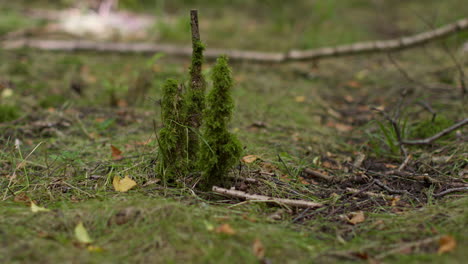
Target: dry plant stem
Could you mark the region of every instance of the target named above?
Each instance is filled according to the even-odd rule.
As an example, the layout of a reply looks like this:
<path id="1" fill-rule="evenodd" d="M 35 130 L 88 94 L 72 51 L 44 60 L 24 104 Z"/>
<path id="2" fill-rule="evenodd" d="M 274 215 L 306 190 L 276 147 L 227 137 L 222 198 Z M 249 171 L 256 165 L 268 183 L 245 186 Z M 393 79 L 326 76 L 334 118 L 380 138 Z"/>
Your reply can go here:
<path id="1" fill-rule="evenodd" d="M 374 180 L 374 183 L 378 186 L 384 189 L 390 193 L 395 194 L 405 194 L 410 195 L 410 193 L 408 191 L 404 190 L 395 190 L 386 185 L 379 180 Z"/>
<path id="2" fill-rule="evenodd" d="M 294 207 L 307 208 L 318 208 L 323 206 L 323 204 L 302 200 L 284 199 L 280 198 L 276 198 L 262 195 L 250 194 L 241 191 L 233 190 L 226 189 L 215 186 L 213 186 L 212 190 L 213 192 L 228 196 L 239 198 L 247 200 L 257 201 L 261 201 L 279 204 L 282 204 Z"/>
<path id="3" fill-rule="evenodd" d="M 328 182 L 332 182 L 334 179 L 333 177 L 323 174 L 309 168 L 305 168 L 303 172 L 309 176 L 323 180 Z"/>
<path id="4" fill-rule="evenodd" d="M 465 119 L 448 128 L 445 129 L 431 137 L 425 139 L 415 140 L 402 140 L 401 143 L 407 145 L 419 145 L 430 144 L 434 141 L 452 132 L 457 129 L 462 127 L 468 124 L 468 118 L 465 118 Z"/>
<path id="5" fill-rule="evenodd" d="M 388 256 L 395 254 L 397 254 L 400 252 L 417 247 L 419 247 L 433 243 L 440 240 L 441 236 L 438 236 L 434 237 L 428 238 L 414 242 L 404 243 L 397 247 L 393 249 L 387 251 L 380 254 L 375 257 L 377 259 L 383 259 Z"/>
<path id="6" fill-rule="evenodd" d="M 312 61 L 327 58 L 376 52 L 388 52 L 410 48 L 427 43 L 434 40 L 449 36 L 468 29 L 468 18 L 458 20 L 454 23 L 443 26 L 430 31 L 423 32 L 415 35 L 389 40 L 382 40 L 367 42 L 360 42 L 352 44 L 306 50 L 293 50 L 284 53 L 278 52 L 266 52 L 235 50 L 208 49 L 205 54 L 206 59 L 215 59 L 221 55 L 225 54 L 232 60 L 275 63 L 281 63 L 289 61 Z M 22 38 L 24 39 L 9 40 L 3 41 L 0 46 L 4 49 L 10 49 L 33 48 L 45 50 L 75 51 L 82 50 L 88 50 L 106 52 L 135 53 L 151 53 L 162 52 L 169 55 L 184 56 L 191 56 L 191 48 L 172 45 L 145 43 L 106 43 L 91 41 L 78 41 L 56 40 L 32 39 Z"/>
<path id="7" fill-rule="evenodd" d="M 411 153 L 410 155 L 407 156 L 403 162 L 399 167 L 397 170 L 400 171 L 402 171 L 407 165 L 411 159 L 412 157 Z"/>
<path id="8" fill-rule="evenodd" d="M 391 124 L 395 132 L 400 150 L 400 151 L 405 157 L 405 159 L 408 155 L 407 151 L 402 142 L 401 133 L 399 125 L 397 123 L 396 118 L 397 120 L 399 114 L 399 110 L 401 106 L 401 101 L 400 101 L 397 108 L 397 117 L 395 118 L 390 117 L 389 114 L 383 111 L 376 108 L 372 108 L 372 109 L 377 111 L 384 115 L 384 116 Z"/>
<path id="9" fill-rule="evenodd" d="M 437 194 L 432 195 L 435 197 L 441 197 L 454 192 L 459 192 L 468 191 L 468 187 L 457 187 L 459 188 L 454 188 L 448 189 Z"/>
<path id="10" fill-rule="evenodd" d="M 355 194 L 360 195 L 377 198 L 381 198 L 386 200 L 390 200 L 393 199 L 393 196 L 385 195 L 386 194 L 377 193 L 366 191 L 362 191 L 358 189 L 352 188 L 347 187 L 346 190 L 351 193 Z"/>

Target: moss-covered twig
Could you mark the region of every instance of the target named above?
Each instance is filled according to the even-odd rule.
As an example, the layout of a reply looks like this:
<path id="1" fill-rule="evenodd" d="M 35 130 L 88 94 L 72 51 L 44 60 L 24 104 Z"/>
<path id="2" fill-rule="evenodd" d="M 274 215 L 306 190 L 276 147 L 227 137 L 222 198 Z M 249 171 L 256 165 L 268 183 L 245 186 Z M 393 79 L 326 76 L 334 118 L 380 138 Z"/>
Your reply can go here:
<path id="1" fill-rule="evenodd" d="M 204 47 L 200 39 L 198 23 L 198 15 L 197 10 L 191 10 L 192 49 L 192 61 L 190 69 L 190 88 L 188 92 L 187 119 L 187 125 L 193 128 L 189 131 L 188 142 L 188 153 L 190 160 L 194 161 L 195 160 L 199 150 L 199 138 L 197 133 L 202 123 L 202 114 L 205 107 L 205 97 L 206 83 L 202 74 L 203 55 Z"/>

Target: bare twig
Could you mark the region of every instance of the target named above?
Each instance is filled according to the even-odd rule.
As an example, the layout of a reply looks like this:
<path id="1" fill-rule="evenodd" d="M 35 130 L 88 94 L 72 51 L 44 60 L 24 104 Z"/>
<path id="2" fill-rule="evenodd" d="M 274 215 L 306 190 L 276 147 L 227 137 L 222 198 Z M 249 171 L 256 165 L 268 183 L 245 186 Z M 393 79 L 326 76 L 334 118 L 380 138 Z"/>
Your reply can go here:
<path id="1" fill-rule="evenodd" d="M 457 187 L 459 188 L 454 188 L 448 189 L 439 193 L 432 195 L 435 197 L 441 197 L 454 192 L 461 192 L 468 191 L 468 187 Z"/>
<path id="2" fill-rule="evenodd" d="M 406 158 L 408 155 L 407 151 L 402 142 L 401 132 L 400 127 L 397 122 L 396 119 L 398 118 L 393 118 L 387 113 L 386 112 L 376 108 L 372 108 L 372 110 L 374 110 L 380 112 L 387 120 L 391 124 L 396 136 L 399 148 L 400 148 L 400 151 Z M 401 100 L 397 108 L 397 112 L 396 116 L 399 116 L 399 110 L 401 106 Z"/>
<path id="3" fill-rule="evenodd" d="M 388 256 L 414 248 L 419 247 L 426 245 L 431 244 L 437 241 L 441 238 L 441 236 L 437 236 L 435 237 L 428 238 L 414 242 L 404 243 L 399 246 L 392 249 L 384 252 L 380 254 L 375 257 L 377 259 L 382 259 Z"/>
<path id="4" fill-rule="evenodd" d="M 401 143 L 407 145 L 421 145 L 430 144 L 434 141 L 452 132 L 457 129 L 462 127 L 468 124 L 468 118 L 465 118 L 465 119 L 457 123 L 450 127 L 445 129 L 431 137 L 425 139 L 415 140 L 402 140 Z"/>
<path id="5" fill-rule="evenodd" d="M 393 194 L 405 194 L 410 195 L 410 193 L 408 191 L 404 190 L 395 190 L 386 185 L 379 180 L 374 180 L 374 183 L 380 187 L 384 189 L 390 193 Z"/>
<path id="6" fill-rule="evenodd" d="M 308 208 L 318 208 L 324 205 L 319 203 L 309 201 L 288 199 L 276 198 L 262 195 L 250 194 L 241 191 L 233 190 L 226 189 L 215 186 L 213 186 L 212 190 L 217 193 L 228 196 L 235 197 L 247 200 L 262 201 L 272 203 L 283 204 L 288 205 L 293 207 Z"/>
<path id="7" fill-rule="evenodd" d="M 389 200 L 393 199 L 393 196 L 387 195 L 380 193 L 371 192 L 367 191 L 363 191 L 358 189 L 352 188 L 347 187 L 346 190 L 351 193 L 356 194 L 357 196 L 361 195 L 369 197 L 380 198 L 387 200 Z"/>
<path id="8" fill-rule="evenodd" d="M 438 39 L 449 36 L 468 29 L 468 18 L 458 20 L 454 23 L 443 26 L 433 30 L 410 36 L 389 40 L 382 40 L 367 42 L 360 42 L 352 44 L 306 50 L 293 50 L 284 53 L 278 52 L 265 52 L 236 50 L 208 49 L 205 54 L 207 59 L 214 59 L 221 55 L 226 54 L 231 60 L 252 61 L 256 62 L 281 63 L 289 61 L 309 61 L 342 56 L 376 52 L 388 52 L 410 48 Z M 88 50 L 106 52 L 135 53 L 151 53 L 162 52 L 169 55 L 186 56 L 191 56 L 191 48 L 182 46 L 169 45 L 146 43 L 106 43 L 91 41 L 77 41 L 57 40 L 31 39 L 23 38 L 25 39 L 9 40 L 3 41 L 0 46 L 4 49 L 10 49 L 33 48 L 54 51 L 69 51 Z"/>
<path id="9" fill-rule="evenodd" d="M 411 153 L 410 155 L 407 156 L 403 162 L 399 167 L 397 170 L 400 171 L 402 171 L 407 165 L 411 159 L 412 157 Z"/>
<path id="10" fill-rule="evenodd" d="M 312 177 L 320 179 L 325 181 L 330 182 L 334 181 L 334 177 L 329 176 L 316 171 L 309 168 L 305 168 L 303 172 L 309 176 Z"/>

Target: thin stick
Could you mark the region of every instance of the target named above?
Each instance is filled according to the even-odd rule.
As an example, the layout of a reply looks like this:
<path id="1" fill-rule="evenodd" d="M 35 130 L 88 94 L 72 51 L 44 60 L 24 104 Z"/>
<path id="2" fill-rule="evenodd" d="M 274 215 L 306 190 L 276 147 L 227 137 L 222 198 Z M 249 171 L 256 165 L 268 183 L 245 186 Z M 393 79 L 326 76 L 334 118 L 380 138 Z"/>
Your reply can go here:
<path id="1" fill-rule="evenodd" d="M 394 254 L 410 249 L 417 247 L 419 247 L 433 243 L 441 238 L 441 236 L 437 236 L 435 237 L 427 238 L 425 239 L 413 242 L 405 243 L 401 244 L 400 246 L 382 253 L 376 256 L 375 258 L 378 259 L 382 259 L 393 254 Z"/>
<path id="2" fill-rule="evenodd" d="M 468 124 L 468 118 L 465 118 L 465 119 L 448 128 L 445 129 L 431 137 L 425 139 L 415 140 L 402 140 L 401 142 L 402 144 L 411 145 L 419 145 L 430 144 L 434 141 L 450 133 L 455 130 Z"/>
<path id="3" fill-rule="evenodd" d="M 360 189 L 351 188 L 347 187 L 346 190 L 351 193 L 355 194 L 360 195 L 377 198 L 382 198 L 386 200 L 390 200 L 394 198 L 393 196 L 383 194 L 379 193 L 372 192 L 359 190 Z"/>
<path id="4" fill-rule="evenodd" d="M 441 197 L 446 195 L 447 194 L 455 192 L 459 192 L 468 191 L 468 187 L 457 187 L 459 188 L 454 188 L 448 189 L 437 194 L 432 195 L 436 197 Z"/>
<path id="5" fill-rule="evenodd" d="M 235 197 L 247 200 L 258 201 L 262 201 L 266 202 L 279 204 L 283 204 L 294 207 L 307 208 L 318 208 L 323 206 L 323 204 L 309 201 L 288 199 L 276 198 L 262 195 L 250 194 L 241 191 L 225 189 L 217 186 L 213 186 L 212 190 L 213 192 L 228 196 Z"/>
<path id="6" fill-rule="evenodd" d="M 280 52 L 266 52 L 239 50 L 211 49 L 206 51 L 205 56 L 208 59 L 215 59 L 221 55 L 226 54 L 231 60 L 276 63 L 281 63 L 289 61 L 308 61 L 350 55 L 357 55 L 366 53 L 387 52 L 405 49 L 424 44 L 434 40 L 449 36 L 468 29 L 468 18 L 464 18 L 453 23 L 435 29 L 410 36 L 388 40 L 382 40 L 367 42 L 358 42 L 353 44 L 305 50 L 293 50 L 284 53 Z M 154 53 L 161 52 L 168 55 L 183 56 L 187 57 L 192 55 L 192 48 L 185 46 L 181 46 L 147 43 L 107 43 L 91 41 L 78 41 L 56 40 L 34 39 L 22 38 L 24 39 L 8 40 L 1 42 L 0 46 L 4 49 L 12 49 L 33 48 L 52 51 L 93 51 L 108 52 L 131 53 Z"/>
<path id="7" fill-rule="evenodd" d="M 404 190 L 395 190 L 386 185 L 379 180 L 375 180 L 374 183 L 380 187 L 384 189 L 390 193 L 393 194 L 406 194 L 410 195 L 410 193 L 408 191 Z"/>
<path id="8" fill-rule="evenodd" d="M 309 176 L 323 180 L 328 181 L 326 182 L 331 182 L 335 179 L 333 177 L 323 174 L 309 168 L 305 168 L 303 172 Z"/>

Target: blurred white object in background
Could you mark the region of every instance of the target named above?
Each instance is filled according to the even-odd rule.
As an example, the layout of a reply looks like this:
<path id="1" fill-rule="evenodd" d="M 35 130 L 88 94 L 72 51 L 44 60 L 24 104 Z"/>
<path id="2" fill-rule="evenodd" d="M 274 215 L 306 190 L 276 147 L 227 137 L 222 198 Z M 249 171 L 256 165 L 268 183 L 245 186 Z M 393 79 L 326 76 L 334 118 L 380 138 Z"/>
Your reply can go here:
<path id="1" fill-rule="evenodd" d="M 103 0 L 97 11 L 90 9 L 81 9 L 75 8 L 62 11 L 59 16 L 58 23 L 59 30 L 75 36 L 84 37 L 89 37 L 102 40 L 113 39 L 122 39 L 145 38 L 148 29 L 155 23 L 155 18 L 151 16 L 134 14 L 129 12 L 119 11 L 114 10 L 117 3 L 117 0 Z"/>

